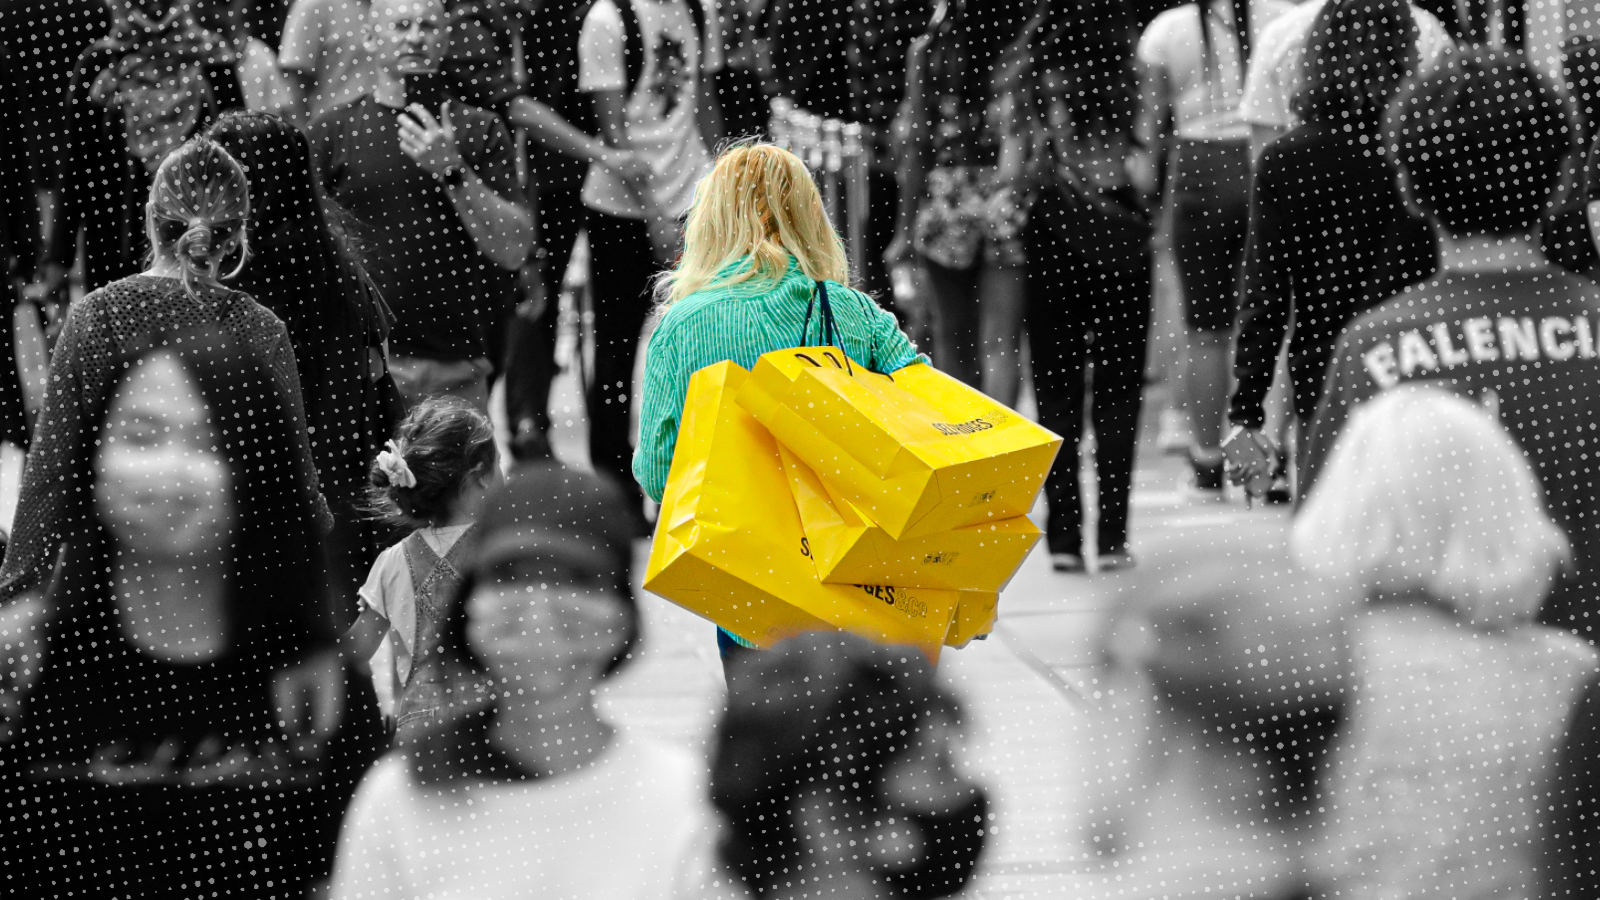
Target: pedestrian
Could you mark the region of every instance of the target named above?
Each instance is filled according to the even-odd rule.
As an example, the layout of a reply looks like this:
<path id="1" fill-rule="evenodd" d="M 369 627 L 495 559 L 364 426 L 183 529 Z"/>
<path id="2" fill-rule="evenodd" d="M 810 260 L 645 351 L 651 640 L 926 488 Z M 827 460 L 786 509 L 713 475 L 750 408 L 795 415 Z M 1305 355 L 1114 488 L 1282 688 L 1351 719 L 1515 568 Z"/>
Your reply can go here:
<path id="1" fill-rule="evenodd" d="M 323 607 L 315 507 L 298 484 L 299 404 L 250 349 L 212 325 L 176 331 L 142 332 L 105 361 L 104 389 L 84 401 L 83 430 L 64 468 L 73 474 L 60 519 L 64 550 L 47 593 L 23 598 L 0 611 L 4 641 L 32 662 L 22 681 L 0 685 L 11 739 L 0 745 L 0 839 L 8 849 L 0 880 L 8 896 L 163 898 L 209 894 L 295 899 L 328 874 L 338 818 L 381 740 L 369 690 L 343 676 Z M 318 731 L 309 741 L 283 725 L 303 716 L 305 689 L 320 701 Z"/>
<path id="2" fill-rule="evenodd" d="M 375 559 L 383 538 L 357 509 L 370 464 L 398 422 L 403 405 L 387 369 L 383 346 L 389 326 L 389 312 L 353 247 L 350 217 L 322 195 L 312 166 L 309 141 L 297 127 L 274 115 L 235 112 L 222 115 L 205 133 L 242 163 L 251 185 L 251 255 L 233 284 L 275 313 L 285 324 L 295 355 L 320 483 L 336 519 L 327 547 L 331 584 L 340 592 L 355 591 Z"/>
<path id="3" fill-rule="evenodd" d="M 1251 222 L 1241 278 L 1241 305 L 1234 357 L 1234 388 L 1229 409 L 1229 423 L 1260 449 L 1265 471 L 1231 471 L 1229 476 L 1246 483 L 1257 477 L 1286 476 L 1286 452 L 1265 436 L 1263 402 L 1272 383 L 1278 354 L 1287 336 L 1295 421 L 1304 430 L 1315 413 L 1329 356 L 1345 323 L 1433 271 L 1433 247 L 1427 227 L 1407 211 L 1386 158 L 1363 151 L 1380 141 L 1383 112 L 1390 97 L 1415 67 L 1416 25 L 1408 4 L 1400 0 L 1334 0 L 1325 4 L 1310 34 L 1297 106 L 1301 124 L 1266 148 L 1257 163 L 1252 189 Z M 1396 270 L 1382 264 L 1390 255 L 1407 262 Z"/>
<path id="4" fill-rule="evenodd" d="M 1590 875 L 1600 863 L 1600 819 L 1591 812 L 1600 802 L 1600 781 L 1595 778 L 1594 761 L 1600 754 L 1600 672 L 1590 678 L 1576 702 L 1565 731 L 1567 735 L 1550 778 L 1549 795 L 1553 801 L 1550 822 L 1545 831 L 1543 850 L 1546 896 L 1591 900 L 1600 896 L 1600 886 Z"/>
<path id="5" fill-rule="evenodd" d="M 772 65 L 768 36 L 763 26 L 769 0 L 714 0 L 716 38 L 722 45 L 723 67 L 713 77 L 724 122 L 724 132 L 735 140 L 770 140 Z"/>
<path id="6" fill-rule="evenodd" d="M 1093 423 L 1098 513 L 1094 549 L 1102 572 L 1133 565 L 1128 545 L 1128 519 L 1151 307 L 1151 228 L 1141 151 L 1133 134 L 1138 105 L 1133 60 L 1133 30 L 1121 4 L 1047 2 L 1005 56 L 1007 74 L 1000 89 L 1015 100 L 1003 152 L 1009 163 L 1003 170 L 1024 215 L 1029 341 L 1040 422 L 1066 439 L 1045 483 L 1048 512 L 1045 540 L 1056 571 L 1084 572 L 1088 564 L 1079 449 L 1088 419 Z"/>
<path id="7" fill-rule="evenodd" d="M 1428 384 L 1400 387 L 1361 406 L 1343 433 L 1294 526 L 1290 547 L 1298 561 L 1325 580 L 1355 584 L 1367 599 L 1363 612 L 1346 624 L 1349 652 L 1346 716 L 1324 788 L 1325 825 L 1312 873 L 1319 892 L 1354 898 L 1413 896 L 1533 897 L 1545 862 L 1538 855 L 1551 808 L 1546 792 L 1575 702 L 1597 668 L 1596 650 L 1564 629 L 1536 624 L 1534 619 L 1570 550 L 1563 529 L 1547 515 L 1532 461 L 1483 406 Z M 1497 76 L 1525 86 L 1525 62 L 1502 67 Z M 1484 83 L 1469 75 L 1464 90 Z"/>
<path id="8" fill-rule="evenodd" d="M 373 0 L 368 16 L 369 47 L 377 66 L 371 90 L 314 120 L 309 131 L 315 165 L 325 192 L 363 224 L 368 269 L 396 319 L 389 333 L 390 369 L 408 404 L 442 393 L 460 397 L 486 411 L 491 367 L 485 324 L 500 320 L 516 303 L 516 273 L 526 261 L 534 236 L 534 221 L 517 179 L 515 146 L 497 115 L 445 97 L 438 75 L 446 46 L 444 0 Z"/>
<path id="9" fill-rule="evenodd" d="M 293 441 L 282 450 L 291 457 L 288 469 L 305 502 L 318 510 L 318 526 L 325 532 L 331 523 L 305 430 L 305 416 L 294 351 L 284 323 L 248 295 L 222 286 L 221 280 L 238 272 L 248 254 L 249 191 L 245 174 L 235 159 L 210 139 L 192 138 L 167 157 L 153 178 L 146 207 L 146 239 L 153 250 L 148 269 L 95 291 L 71 306 L 49 366 L 49 388 L 37 421 L 22 480 L 11 541 L 0 569 L 0 603 L 40 584 L 53 564 L 73 496 L 86 489 L 72 465 L 88 436 L 87 417 L 102 404 L 116 375 L 115 363 L 126 348 L 151 333 L 202 324 L 215 325 L 230 335 L 236 345 L 266 367 L 296 424 Z"/>
<path id="10" fill-rule="evenodd" d="M 931 23 L 907 51 L 906 97 L 899 118 L 903 136 L 899 177 L 900 201 L 895 237 L 884 257 L 891 268 L 913 259 L 925 270 L 935 355 L 942 369 L 1007 406 L 1015 406 L 1021 390 L 1020 348 L 1025 296 L 1022 201 L 999 175 L 1000 155 L 999 117 L 990 79 L 977 74 L 993 70 L 1037 4 L 1029 0 L 1010 0 L 981 4 L 973 0 L 945 0 L 937 5 Z"/>
<path id="11" fill-rule="evenodd" d="M 293 0 L 284 23 L 279 50 L 279 65 L 293 86 L 300 120 L 309 122 L 346 103 L 354 101 L 372 89 L 375 63 L 366 35 L 366 24 L 371 0 Z"/>
<path id="12" fill-rule="evenodd" d="M 1252 155 L 1257 156 L 1275 138 L 1289 130 L 1296 122 L 1295 102 L 1300 93 L 1299 82 L 1305 70 L 1303 61 L 1312 29 L 1327 0 L 1305 0 L 1279 17 L 1260 34 L 1248 65 L 1240 111 L 1241 116 L 1250 126 Z M 1438 64 L 1455 45 L 1455 39 L 1439 18 L 1421 5 L 1409 4 L 1416 30 L 1416 65 L 1418 70 L 1427 70 Z M 1426 0 L 1436 6 L 1439 0 Z"/>
<path id="13" fill-rule="evenodd" d="M 986 791 L 963 772 L 957 749 L 966 729 L 960 701 L 938 682 L 923 656 L 909 647 L 879 646 L 853 635 L 813 633 L 785 640 L 768 652 L 738 661 L 727 708 L 714 739 L 710 797 L 723 822 L 714 858 L 705 863 L 698 890 L 690 896 L 730 900 L 749 897 L 798 898 L 824 895 L 852 900 L 898 897 L 958 897 L 975 876 L 989 834 L 995 829 Z"/>
<path id="14" fill-rule="evenodd" d="M 687 752 L 610 723 L 597 706 L 597 691 L 635 655 L 641 618 L 630 588 L 631 536 L 616 511 L 626 495 L 603 477 L 543 461 L 518 468 L 484 502 L 476 544 L 439 639 L 440 663 L 472 687 L 452 694 L 442 719 L 405 742 L 372 770 L 355 795 L 340 840 L 332 898 L 425 898 L 445 890 L 485 900 L 539 896 L 632 900 L 671 899 L 712 819 L 705 798 L 704 764 Z"/>
<path id="15" fill-rule="evenodd" d="M 591 165 L 582 194 L 591 258 L 590 293 L 593 306 L 594 364 L 586 388 L 590 457 L 595 468 L 631 486 L 629 463 L 634 370 L 642 330 L 650 310 L 649 279 L 677 254 L 681 238 L 680 220 L 688 213 L 697 183 L 712 169 L 711 152 L 724 135 L 711 77 L 722 67 L 720 41 L 709 40 L 703 0 L 597 0 L 586 16 L 580 38 L 578 91 L 592 97 L 603 140 L 611 147 L 635 153 L 649 165 L 645 176 L 628 180 L 604 165 Z M 646 529 L 642 510 L 630 514 L 642 533 Z"/>
<path id="16" fill-rule="evenodd" d="M 409 535 L 380 554 L 358 595 L 359 612 L 351 633 L 356 658 L 370 665 L 380 711 L 392 723 L 402 714 L 427 714 L 424 691 L 408 691 L 413 684 L 423 686 L 439 675 L 430 658 L 455 595 L 470 545 L 465 538 L 471 530 L 483 492 L 498 481 L 492 426 L 485 415 L 455 398 L 434 398 L 416 404 L 371 466 L 369 508 L 392 529 L 410 529 Z"/>
<path id="17" fill-rule="evenodd" d="M 1156 17 L 1141 36 L 1137 56 L 1146 69 L 1143 122 L 1147 142 L 1171 161 L 1167 203 L 1171 206 L 1171 241 L 1182 299 L 1187 343 L 1176 386 L 1188 415 L 1192 443 L 1188 454 L 1194 489 L 1219 497 L 1223 487 L 1222 433 L 1228 394 L 1228 349 L 1238 307 L 1236 275 L 1248 234 L 1250 166 L 1249 129 L 1240 113 L 1240 100 L 1251 49 L 1265 27 L 1292 7 L 1281 0 L 1204 0 L 1175 8 Z"/>
<path id="18" fill-rule="evenodd" d="M 725 152 L 695 190 L 695 203 L 688 216 L 684 251 L 675 268 L 657 280 L 664 310 L 646 349 L 640 408 L 640 435 L 631 470 L 646 496 L 659 503 L 665 491 L 691 375 L 705 367 L 728 359 L 749 370 L 763 353 L 825 341 L 820 302 L 825 297 L 837 321 L 837 339 L 848 356 L 867 370 L 888 374 L 922 359 L 891 316 L 866 295 L 850 288 L 850 266 L 810 174 L 794 154 L 770 144 L 739 145 Z M 718 642 L 724 660 L 738 648 L 755 646 L 746 639 L 719 629 Z"/>
<path id="19" fill-rule="evenodd" d="M 84 250 L 83 285 L 89 292 L 141 271 L 150 248 L 145 239 L 144 207 L 154 174 L 168 155 L 225 110 L 246 108 L 233 45 L 204 23 L 200 6 L 187 0 L 116 0 L 111 3 L 112 33 L 90 44 L 79 57 L 68 87 L 58 158 L 71 161 L 62 170 L 60 202 L 43 256 L 44 289 L 51 293 L 61 288 L 77 257 L 80 232 Z"/>
<path id="20" fill-rule="evenodd" d="M 1314 489 L 1339 433 L 1362 404 L 1392 388 L 1423 380 L 1487 404 L 1534 462 L 1551 516 L 1565 529 L 1573 551 L 1573 565 L 1558 579 L 1539 621 L 1593 633 L 1600 572 L 1600 525 L 1592 514 L 1591 449 L 1575 436 L 1600 431 L 1600 407 L 1589 401 L 1600 382 L 1595 336 L 1600 329 L 1600 286 L 1553 265 L 1541 251 L 1536 229 L 1569 153 L 1572 131 L 1556 89 L 1522 55 L 1469 45 L 1410 82 L 1391 100 L 1386 120 L 1395 123 L 1384 153 L 1399 169 L 1407 204 L 1425 213 L 1439 247 L 1439 270 L 1347 324 L 1332 354 L 1322 396 L 1309 433 L 1300 491 Z M 1501 172 L 1508 153 L 1523 161 L 1515 172 Z"/>

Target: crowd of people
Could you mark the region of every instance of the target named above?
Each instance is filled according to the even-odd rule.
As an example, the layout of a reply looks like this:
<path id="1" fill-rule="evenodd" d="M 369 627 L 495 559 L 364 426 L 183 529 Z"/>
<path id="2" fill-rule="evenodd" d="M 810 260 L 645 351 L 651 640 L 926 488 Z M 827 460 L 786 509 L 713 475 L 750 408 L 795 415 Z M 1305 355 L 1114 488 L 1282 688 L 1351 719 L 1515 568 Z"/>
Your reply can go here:
<path id="1" fill-rule="evenodd" d="M 964 708 L 918 652 L 838 634 L 809 634 L 766 649 L 719 630 L 729 695 L 706 762 L 613 725 L 595 700 L 643 639 L 630 562 L 669 477 L 690 374 L 712 364 L 827 341 L 873 372 L 929 361 L 1066 438 L 1044 488 L 1050 564 L 1068 573 L 1130 569 L 1130 492 L 1151 372 L 1168 386 L 1158 443 L 1186 455 L 1195 492 L 1296 503 L 1292 533 L 1251 535 L 1248 553 L 1158 553 L 1106 630 L 1105 664 L 1142 682 L 1155 714 L 1222 759 L 1242 724 L 1266 761 L 1252 783 L 1280 797 L 1261 818 L 1306 829 L 1287 897 L 1595 897 L 1600 535 L 1593 447 L 1600 438 L 1600 290 L 1591 228 L 1594 46 L 1577 38 L 1554 66 L 1520 52 L 1520 6 L 1395 0 L 875 0 L 58 0 L 0 5 L 0 77 L 19 109 L 6 120 L 0 205 L 11 364 L 0 370 L 0 436 L 28 451 L 0 578 L 0 878 L 12 896 L 165 897 L 555 897 L 944 897 L 967 890 L 994 825 L 987 794 L 958 764 Z M 867 258 L 852 260 L 802 159 L 764 139 L 775 98 L 864 129 Z M 559 303 L 581 237 L 593 363 L 580 362 L 592 471 L 557 462 L 549 442 Z M 1149 358 L 1161 261 L 1176 271 L 1180 344 L 1171 362 Z M 22 338 L 42 331 L 52 345 L 42 399 L 24 382 Z M 1285 657 L 1242 680 L 1240 662 L 1269 643 Z M 496 451 L 494 418 L 510 425 L 512 460 Z M 1316 612 L 1294 608 L 1293 587 L 1319 592 Z"/>

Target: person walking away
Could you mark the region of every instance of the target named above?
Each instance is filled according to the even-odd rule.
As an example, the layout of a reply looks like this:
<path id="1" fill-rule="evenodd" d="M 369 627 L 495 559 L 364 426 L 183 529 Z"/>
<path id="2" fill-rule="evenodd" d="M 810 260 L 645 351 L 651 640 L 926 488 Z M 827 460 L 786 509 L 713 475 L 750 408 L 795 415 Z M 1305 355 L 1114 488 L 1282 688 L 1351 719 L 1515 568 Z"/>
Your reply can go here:
<path id="1" fill-rule="evenodd" d="M 245 174 L 235 159 L 211 140 L 196 137 L 172 152 L 156 172 L 147 203 L 146 239 L 154 249 L 149 269 L 93 292 L 71 307 L 50 363 L 48 392 L 37 422 L 20 489 L 12 539 L 0 569 L 0 604 L 34 587 L 47 576 L 64 535 L 64 517 L 75 494 L 87 489 L 71 466 L 81 443 L 90 439 L 85 420 L 103 402 L 116 373 L 113 366 L 123 350 L 150 333 L 200 324 L 216 325 L 268 370 L 295 423 L 291 472 L 305 503 L 318 510 L 319 524 L 324 533 L 333 522 L 321 493 L 305 426 L 305 416 L 294 351 L 284 323 L 248 295 L 225 288 L 220 281 L 225 261 L 237 260 L 230 274 L 236 274 L 248 252 L 249 193 Z"/>
<path id="2" fill-rule="evenodd" d="M 892 268 L 915 257 L 924 269 L 931 303 L 935 356 L 943 370 L 1008 406 L 1015 406 L 1021 389 L 1020 349 L 1025 295 L 1021 202 L 999 177 L 998 114 L 990 80 L 977 74 L 994 68 L 1005 48 L 1017 37 L 1035 3 L 1016 0 L 981 5 L 973 0 L 945 0 L 937 6 L 929 27 L 907 50 L 906 97 L 899 117 L 904 135 L 899 176 L 900 206 L 895 238 L 884 258 Z"/>
<path id="3" fill-rule="evenodd" d="M 627 496 L 602 476 L 546 462 L 519 467 L 484 500 L 475 551 L 469 556 L 438 642 L 440 663 L 472 688 L 454 694 L 442 720 L 405 741 L 366 775 L 350 807 L 339 843 L 331 896 L 335 900 L 375 897 L 421 900 L 444 889 L 485 900 L 546 895 L 604 900 L 669 900 L 675 893 L 713 819 L 705 799 L 705 764 L 689 753 L 610 722 L 598 707 L 599 689 L 637 654 L 641 616 L 630 589 L 631 535 L 616 512 Z"/>
<path id="4" fill-rule="evenodd" d="M 401 712 L 427 714 L 427 701 L 421 688 L 430 685 L 431 657 L 465 565 L 470 541 L 466 541 L 484 491 L 498 481 L 492 427 L 486 416 L 455 398 L 434 398 L 417 403 L 371 466 L 369 508 L 393 529 L 410 529 L 410 535 L 382 552 L 358 594 L 358 616 L 348 637 L 355 657 L 370 667 L 380 711 L 393 724 Z"/>
<path id="5" fill-rule="evenodd" d="M 279 65 L 295 90 L 298 119 L 309 123 L 348 102 L 353 102 L 372 89 L 376 65 L 366 38 L 366 20 L 369 14 L 370 0 L 293 0 L 285 20 L 279 50 Z"/>
<path id="6" fill-rule="evenodd" d="M 326 548 L 330 566 L 330 584 L 343 596 L 355 592 L 383 545 L 383 536 L 357 509 L 369 466 L 403 413 L 403 403 L 388 372 L 383 346 L 390 322 L 387 308 L 351 245 L 349 216 L 322 195 L 313 169 L 309 142 L 301 131 L 277 116 L 236 112 L 225 114 L 205 132 L 245 167 L 251 184 L 251 255 L 234 283 L 282 319 L 294 348 L 320 484 L 336 517 Z"/>
<path id="7" fill-rule="evenodd" d="M 437 78 L 446 45 L 444 0 L 374 0 L 368 18 L 368 42 L 378 67 L 373 90 L 313 121 L 309 133 L 316 167 L 326 192 L 365 226 L 369 271 L 396 318 L 389 335 L 391 372 L 408 404 L 441 394 L 455 395 L 487 411 L 489 360 L 483 325 L 489 312 L 515 303 L 516 273 L 526 261 L 534 236 L 534 222 L 517 181 L 515 147 L 501 121 L 492 113 L 444 97 Z"/>
<path id="8" fill-rule="evenodd" d="M 1297 106 L 1302 123 L 1267 147 L 1258 161 L 1253 182 L 1250 226 L 1241 279 L 1241 305 L 1234 357 L 1235 388 L 1229 405 L 1230 442 L 1243 439 L 1260 448 L 1259 458 L 1280 471 L 1230 469 L 1229 478 L 1248 484 L 1252 478 L 1280 475 L 1286 452 L 1265 435 L 1263 402 L 1272 383 L 1279 352 L 1287 336 L 1294 417 L 1301 429 L 1308 428 L 1317 405 L 1329 356 L 1344 324 L 1433 270 L 1432 234 L 1406 210 L 1387 160 L 1365 151 L 1379 140 L 1382 114 L 1389 98 L 1415 67 L 1416 25 L 1404 0 L 1334 0 L 1324 5 L 1310 36 Z M 1390 255 L 1408 261 L 1397 270 L 1381 264 Z"/>
<path id="9" fill-rule="evenodd" d="M 1354 584 L 1366 595 L 1365 610 L 1346 624 L 1349 646 L 1346 716 L 1322 797 L 1327 808 L 1320 852 L 1311 867 L 1314 893 L 1355 898 L 1447 896 L 1472 898 L 1544 896 L 1535 890 L 1545 864 L 1538 854 L 1553 810 L 1548 791 L 1575 702 L 1597 668 L 1596 650 L 1566 630 L 1533 621 L 1570 550 L 1563 529 L 1547 515 L 1533 461 L 1482 405 L 1424 382 L 1397 388 L 1357 409 L 1295 523 L 1290 549 L 1301 564 L 1326 580 Z"/>
<path id="10" fill-rule="evenodd" d="M 723 138 L 720 113 L 711 78 L 722 66 L 720 43 L 708 40 L 703 0 L 598 0 L 585 18 L 580 41 L 579 90 L 592 97 L 605 144 L 638 154 L 649 166 L 648 174 L 628 180 L 603 165 L 590 165 L 582 196 L 591 254 L 590 293 L 593 307 L 594 365 L 586 390 L 591 460 L 596 469 L 628 484 L 633 378 L 638 346 L 649 309 L 650 276 L 678 251 L 679 219 L 689 211 L 696 185 L 712 166 L 710 151 Z M 642 508 L 632 515 L 642 534 L 645 529 Z"/>
<path id="11" fill-rule="evenodd" d="M 1015 98 L 1014 130 L 1005 137 L 1006 175 L 1025 202 L 1029 343 L 1040 423 L 1066 439 L 1045 484 L 1048 512 L 1045 540 L 1056 571 L 1083 572 L 1087 567 L 1084 543 L 1087 522 L 1080 487 L 1080 445 L 1088 416 L 1094 426 L 1098 506 L 1096 547 L 1099 570 L 1121 569 L 1134 564 L 1128 548 L 1128 516 L 1152 298 L 1151 226 L 1145 193 L 1137 181 L 1144 153 L 1133 136 L 1137 105 L 1132 26 L 1116 4 L 1086 6 L 1051 0 L 1008 51 L 1003 90 Z"/>
<path id="12" fill-rule="evenodd" d="M 1249 129 L 1240 116 L 1241 89 L 1252 46 L 1264 27 L 1291 8 L 1281 0 L 1201 0 L 1157 15 L 1140 38 L 1137 55 L 1145 70 L 1143 132 L 1146 142 L 1171 160 L 1167 202 L 1172 206 L 1171 240 L 1183 305 L 1187 344 L 1178 382 L 1194 440 L 1189 456 L 1194 489 L 1219 497 L 1223 487 L 1223 456 L 1220 448 L 1229 387 L 1228 348 L 1238 306 L 1237 269 L 1246 243 L 1249 208 Z"/>
<path id="13" fill-rule="evenodd" d="M 631 470 L 646 496 L 659 504 L 664 494 L 691 376 L 706 366 L 729 360 L 749 370 L 763 353 L 824 341 L 819 301 L 824 290 L 836 320 L 840 348 L 860 366 L 887 375 L 916 361 L 925 361 L 889 314 L 867 295 L 851 289 L 849 264 L 811 175 L 791 152 L 766 143 L 728 149 L 696 189 L 687 224 L 684 252 L 676 266 L 657 281 L 664 309 L 646 349 L 640 413 L 640 435 Z M 747 639 L 719 629 L 718 642 L 724 660 L 739 647 L 753 647 Z"/>
<path id="14" fill-rule="evenodd" d="M 715 0 L 715 39 L 721 42 L 723 66 L 713 77 L 723 121 L 723 133 L 736 140 L 770 140 L 772 61 L 764 24 L 768 0 Z"/>
<path id="15" fill-rule="evenodd" d="M 1241 118 L 1249 125 L 1252 156 L 1258 158 L 1262 150 L 1274 139 L 1285 133 L 1297 123 L 1296 99 L 1301 93 L 1300 82 L 1305 66 L 1303 61 L 1314 25 L 1327 0 L 1305 0 L 1283 14 L 1261 31 L 1250 56 L 1240 108 Z M 1409 6 L 1416 29 L 1416 67 L 1419 72 L 1435 67 L 1455 45 L 1455 38 L 1438 17 L 1421 5 L 1412 2 Z"/>
<path id="16" fill-rule="evenodd" d="M 1523 56 L 1480 47 L 1464 47 L 1449 60 L 1408 83 L 1391 102 L 1385 117 L 1396 126 L 1384 153 L 1399 169 L 1406 203 L 1425 212 L 1440 249 L 1440 270 L 1347 324 L 1335 348 L 1305 453 L 1302 493 L 1313 488 L 1345 423 L 1362 404 L 1390 389 L 1420 380 L 1436 384 L 1489 405 L 1534 463 L 1552 518 L 1564 528 L 1572 549 L 1572 565 L 1562 572 L 1539 614 L 1539 622 L 1576 629 L 1594 641 L 1600 583 L 1600 523 L 1593 514 L 1592 449 L 1573 436 L 1600 432 L 1600 407 L 1591 401 L 1600 382 L 1595 336 L 1600 330 L 1600 286 L 1551 264 L 1540 249 L 1536 230 L 1569 152 L 1571 129 L 1555 88 Z M 1500 172 L 1507 153 L 1526 161 L 1514 172 Z"/>
<path id="17" fill-rule="evenodd" d="M 118 1 L 110 4 L 113 25 L 110 35 L 89 45 L 79 57 L 67 90 L 65 122 L 58 140 L 60 159 L 71 161 L 63 170 L 60 201 L 43 256 L 43 290 L 53 293 L 61 288 L 77 257 L 80 231 L 84 249 L 84 289 L 90 292 L 142 271 L 151 247 L 146 242 L 144 208 L 154 174 L 168 155 L 224 111 L 245 108 L 233 45 L 203 23 L 197 5 L 186 0 Z"/>

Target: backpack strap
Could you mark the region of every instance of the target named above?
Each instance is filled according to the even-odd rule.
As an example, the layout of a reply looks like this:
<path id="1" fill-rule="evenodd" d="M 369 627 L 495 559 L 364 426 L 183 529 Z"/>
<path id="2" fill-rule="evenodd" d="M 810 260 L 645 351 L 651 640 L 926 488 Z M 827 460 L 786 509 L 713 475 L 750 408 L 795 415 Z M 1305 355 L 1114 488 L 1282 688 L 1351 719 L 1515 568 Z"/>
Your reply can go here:
<path id="1" fill-rule="evenodd" d="M 621 17 L 623 29 L 623 55 L 627 96 L 632 97 L 642 76 L 645 52 L 642 28 L 633 0 L 613 0 Z M 704 59 L 707 36 L 707 17 L 705 8 L 701 0 L 683 0 L 687 6 L 700 43 L 699 51 L 700 69 L 704 72 Z"/>
<path id="2" fill-rule="evenodd" d="M 613 0 L 622 20 L 623 32 L 623 58 L 625 70 L 626 96 L 631 97 L 634 93 L 642 76 L 645 51 L 641 24 L 632 0 Z"/>

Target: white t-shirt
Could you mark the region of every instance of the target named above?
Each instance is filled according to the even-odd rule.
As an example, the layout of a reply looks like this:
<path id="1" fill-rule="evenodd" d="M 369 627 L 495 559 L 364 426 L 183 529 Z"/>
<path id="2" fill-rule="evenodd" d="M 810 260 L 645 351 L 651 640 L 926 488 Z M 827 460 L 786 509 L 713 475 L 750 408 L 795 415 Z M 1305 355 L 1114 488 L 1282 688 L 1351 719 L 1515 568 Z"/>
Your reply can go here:
<path id="1" fill-rule="evenodd" d="M 1281 17 L 1262 33 L 1259 43 L 1253 50 L 1240 111 L 1245 122 L 1265 127 L 1288 128 L 1296 122 L 1292 104 L 1299 85 L 1302 60 L 1312 28 L 1326 0 L 1309 0 Z M 1435 16 L 1412 4 L 1411 9 L 1418 28 L 1418 51 L 1419 67 L 1425 70 L 1436 64 L 1453 42 L 1453 38 Z"/>
<path id="2" fill-rule="evenodd" d="M 244 97 L 246 109 L 252 112 L 266 113 L 288 118 L 294 109 L 295 103 L 292 91 L 280 69 L 277 56 L 265 42 L 250 36 L 245 42 L 238 66 L 238 78 Z"/>
<path id="3" fill-rule="evenodd" d="M 308 102 L 311 117 L 315 118 L 344 103 L 355 100 L 369 90 L 374 66 L 365 44 L 365 25 L 369 4 L 366 0 L 295 0 L 286 18 L 279 49 L 281 66 L 286 70 L 311 74 L 315 79 L 315 88 Z"/>
<path id="4" fill-rule="evenodd" d="M 1208 73 L 1198 4 L 1192 3 L 1162 12 L 1148 25 L 1139 42 L 1136 55 L 1143 64 L 1166 71 L 1174 96 L 1175 135 L 1181 138 L 1210 140 L 1248 137 L 1248 126 L 1238 114 L 1242 88 L 1238 40 L 1234 36 L 1231 5 L 1212 1 L 1209 5 L 1212 46 L 1211 66 Z M 1250 11 L 1252 47 L 1271 23 L 1294 8 L 1287 0 L 1252 0 Z"/>
<path id="5" fill-rule="evenodd" d="M 390 630 L 369 661 L 380 711 L 387 716 L 396 716 L 400 689 L 410 675 L 417 633 L 416 598 L 402 541 L 381 552 L 369 573 L 369 577 L 358 591 L 359 604 L 375 611 L 389 622 Z M 462 525 L 420 529 L 424 540 L 437 555 L 444 557 L 471 525 Z"/>
<path id="6" fill-rule="evenodd" d="M 696 117 L 700 78 L 722 68 L 720 41 L 715 39 L 714 13 L 708 9 L 706 19 L 714 39 L 702 43 L 687 4 L 703 0 L 633 0 L 632 6 L 638 18 L 644 50 L 640 79 L 626 103 L 626 127 L 631 146 L 651 167 L 650 191 L 657 206 L 667 215 L 680 216 L 688 212 L 696 184 L 712 168 L 712 160 L 704 144 Z M 613 0 L 598 0 L 585 18 L 580 37 L 579 90 L 586 93 L 627 90 L 627 74 L 623 56 L 624 35 L 621 15 Z M 618 176 L 603 166 L 591 165 L 581 198 L 587 207 L 614 216 L 641 220 L 645 211 Z"/>
<path id="7" fill-rule="evenodd" d="M 715 820 L 707 799 L 705 765 L 684 750 L 618 732 L 615 743 L 595 766 L 555 779 L 508 783 L 472 782 L 442 787 L 420 786 L 413 780 L 406 760 L 396 753 L 379 762 L 361 782 L 344 821 L 333 878 L 333 900 L 667 900 L 681 896 Z"/>

